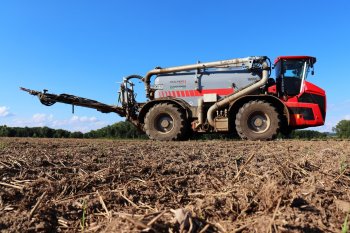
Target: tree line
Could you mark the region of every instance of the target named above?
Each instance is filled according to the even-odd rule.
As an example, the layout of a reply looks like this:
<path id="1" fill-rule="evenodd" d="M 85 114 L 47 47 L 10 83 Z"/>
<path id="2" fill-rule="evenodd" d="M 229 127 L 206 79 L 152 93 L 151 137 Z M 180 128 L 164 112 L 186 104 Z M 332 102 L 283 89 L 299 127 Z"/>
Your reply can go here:
<path id="1" fill-rule="evenodd" d="M 79 132 L 71 132 L 66 130 L 60 129 L 54 129 L 47 127 L 9 127 L 5 125 L 0 126 L 0 137 L 27 137 L 50 138 L 105 138 L 128 139 L 142 139 L 147 137 L 129 122 L 125 121 L 126 122 L 119 122 L 112 125 L 107 126 L 97 130 L 93 130 L 89 132 L 85 133 Z"/>
<path id="2" fill-rule="evenodd" d="M 86 133 L 78 132 L 72 132 L 61 129 L 54 129 L 47 127 L 9 127 L 5 125 L 0 126 L 0 137 L 27 137 L 50 138 L 104 138 L 127 139 L 147 139 L 147 136 L 128 121 L 120 122 L 95 130 Z M 291 133 L 288 138 L 305 139 L 320 139 L 329 137 L 350 138 L 350 120 L 342 120 L 332 129 L 333 133 L 323 133 L 312 130 L 296 130 Z M 191 138 L 193 139 L 219 139 L 232 138 L 232 136 L 223 134 L 205 134 L 201 135 L 196 135 Z M 281 134 L 279 137 L 283 137 Z"/>

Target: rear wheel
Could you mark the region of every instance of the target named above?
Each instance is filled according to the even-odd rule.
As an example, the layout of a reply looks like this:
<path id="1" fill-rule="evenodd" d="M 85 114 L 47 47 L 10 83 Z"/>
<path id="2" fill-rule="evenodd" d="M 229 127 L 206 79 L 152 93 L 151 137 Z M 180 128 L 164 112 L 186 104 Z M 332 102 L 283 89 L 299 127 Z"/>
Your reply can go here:
<path id="1" fill-rule="evenodd" d="M 250 101 L 242 106 L 237 113 L 235 122 L 236 128 L 238 134 L 242 139 L 257 140 L 269 140 L 273 139 L 277 136 L 280 126 L 280 122 L 279 115 L 276 110 L 271 104 L 264 101 Z"/>
<path id="2" fill-rule="evenodd" d="M 151 140 L 152 139 L 164 141 L 175 140 L 181 140 L 185 138 L 187 134 L 187 129 L 186 118 L 184 112 L 179 108 L 172 104 L 162 103 L 163 104 L 158 104 L 151 108 L 146 115 L 145 120 L 145 131 Z"/>

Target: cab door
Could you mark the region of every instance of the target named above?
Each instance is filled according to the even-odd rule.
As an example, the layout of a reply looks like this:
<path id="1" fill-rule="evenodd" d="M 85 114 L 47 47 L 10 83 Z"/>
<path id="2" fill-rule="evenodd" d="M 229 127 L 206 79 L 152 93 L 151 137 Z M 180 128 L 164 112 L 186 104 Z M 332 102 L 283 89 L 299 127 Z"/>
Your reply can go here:
<path id="1" fill-rule="evenodd" d="M 290 59 L 292 60 L 281 60 L 276 66 L 276 79 L 278 92 L 280 96 L 295 96 L 301 93 L 304 81 L 305 81 L 305 75 L 307 67 L 307 64 L 305 60 Z"/>

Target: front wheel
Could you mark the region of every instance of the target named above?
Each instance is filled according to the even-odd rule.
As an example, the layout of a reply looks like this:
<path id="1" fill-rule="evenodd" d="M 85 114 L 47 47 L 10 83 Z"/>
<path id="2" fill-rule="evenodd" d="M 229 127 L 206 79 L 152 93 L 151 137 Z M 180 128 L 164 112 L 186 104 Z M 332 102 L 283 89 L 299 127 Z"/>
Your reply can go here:
<path id="1" fill-rule="evenodd" d="M 186 118 L 184 112 L 173 104 L 164 103 L 158 104 L 151 108 L 146 115 L 145 120 L 145 131 L 148 136 L 151 139 L 163 141 L 178 140 L 184 139 L 187 133 L 187 129 Z"/>
<path id="2" fill-rule="evenodd" d="M 270 103 L 263 101 L 250 101 L 242 106 L 237 113 L 235 122 L 236 128 L 238 134 L 242 139 L 257 140 L 269 140 L 274 139 L 277 135 L 279 131 L 280 126 L 280 122 L 279 115 L 274 107 Z"/>

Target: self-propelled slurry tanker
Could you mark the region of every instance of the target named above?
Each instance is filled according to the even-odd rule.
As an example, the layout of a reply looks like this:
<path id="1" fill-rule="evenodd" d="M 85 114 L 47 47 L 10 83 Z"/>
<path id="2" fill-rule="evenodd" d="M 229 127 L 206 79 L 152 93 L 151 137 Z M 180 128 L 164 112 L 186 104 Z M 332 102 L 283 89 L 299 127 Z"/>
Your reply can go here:
<path id="1" fill-rule="evenodd" d="M 42 104 L 50 106 L 57 102 L 96 109 L 104 113 L 114 112 L 130 121 L 137 127 L 148 135 L 150 139 L 161 140 L 187 140 L 192 133 L 237 133 L 242 139 L 257 140 L 267 140 L 274 139 L 278 133 L 288 134 L 291 130 L 323 125 L 326 117 L 326 96 L 324 90 L 306 80 L 309 73 L 313 74 L 316 58 L 309 56 L 280 56 L 274 61 L 275 78 L 270 78 L 271 66 L 269 58 L 265 56 L 253 56 L 251 57 L 241 58 L 165 68 L 156 67 L 144 76 L 132 75 L 125 77 L 120 87 L 119 106 L 104 104 L 97 101 L 67 94 L 49 94 L 46 89 L 42 92 L 21 88 L 21 89 L 39 97 Z M 132 79 L 142 80 L 145 86 L 147 101 L 141 103 L 136 101 Z"/>

